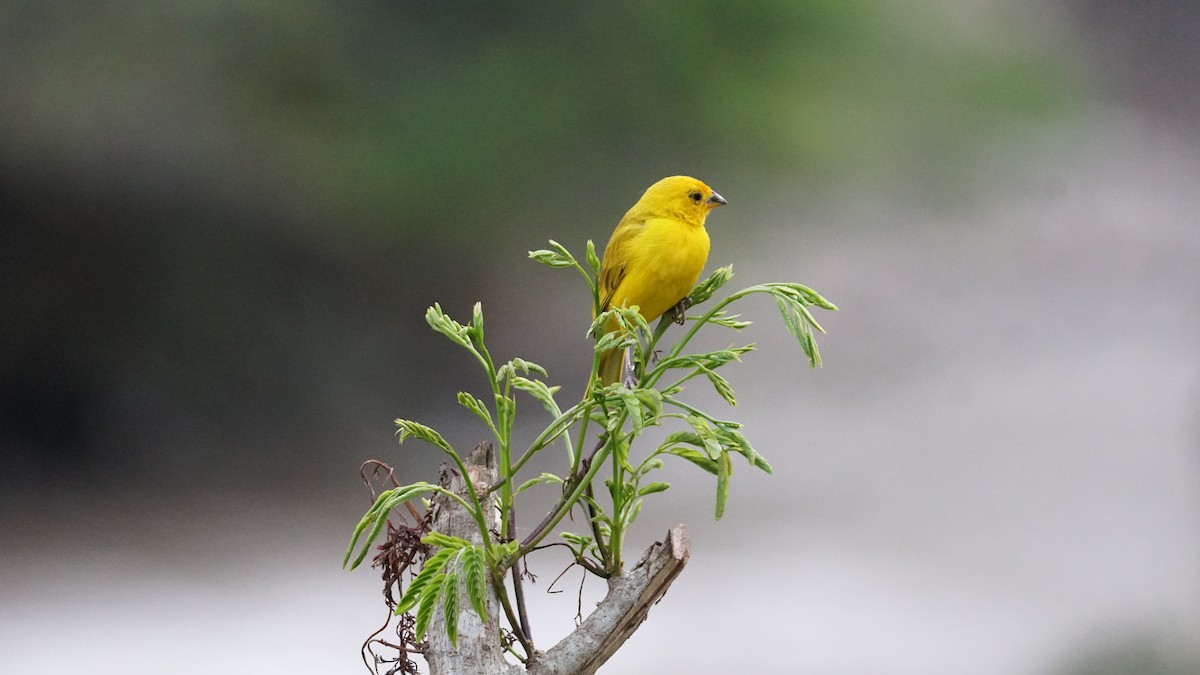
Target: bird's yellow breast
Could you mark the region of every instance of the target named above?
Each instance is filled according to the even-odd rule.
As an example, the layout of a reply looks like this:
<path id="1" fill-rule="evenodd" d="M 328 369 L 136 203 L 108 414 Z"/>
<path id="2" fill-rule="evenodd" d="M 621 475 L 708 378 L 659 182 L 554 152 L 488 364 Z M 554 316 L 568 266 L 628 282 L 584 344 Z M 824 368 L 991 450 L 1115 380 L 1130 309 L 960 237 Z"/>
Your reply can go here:
<path id="1" fill-rule="evenodd" d="M 693 224 L 673 218 L 653 218 L 647 220 L 639 232 L 623 247 L 625 274 L 612 296 L 611 306 L 640 306 L 640 312 L 647 321 L 653 321 L 684 298 L 698 280 L 706 262 L 710 245 L 709 237 L 702 224 Z"/>

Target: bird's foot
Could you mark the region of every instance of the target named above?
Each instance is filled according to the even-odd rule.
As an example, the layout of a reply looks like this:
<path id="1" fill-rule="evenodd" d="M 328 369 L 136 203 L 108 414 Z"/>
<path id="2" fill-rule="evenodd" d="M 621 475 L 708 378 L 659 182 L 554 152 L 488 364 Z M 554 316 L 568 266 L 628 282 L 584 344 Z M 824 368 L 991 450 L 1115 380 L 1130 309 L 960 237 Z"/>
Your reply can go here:
<path id="1" fill-rule="evenodd" d="M 691 298 L 686 296 L 672 308 L 672 320 L 679 325 L 684 325 L 686 321 L 686 310 L 692 306 Z"/>

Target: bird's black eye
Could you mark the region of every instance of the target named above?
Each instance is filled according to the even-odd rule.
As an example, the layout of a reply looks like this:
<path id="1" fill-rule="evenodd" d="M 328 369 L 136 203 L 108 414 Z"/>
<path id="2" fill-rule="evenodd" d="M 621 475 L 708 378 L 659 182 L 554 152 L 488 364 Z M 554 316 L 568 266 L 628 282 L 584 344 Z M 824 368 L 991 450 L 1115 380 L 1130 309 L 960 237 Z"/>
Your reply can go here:
<path id="1" fill-rule="evenodd" d="M 701 202 L 702 196 L 700 192 L 693 192 L 689 194 L 689 198 L 693 201 L 697 203 Z"/>

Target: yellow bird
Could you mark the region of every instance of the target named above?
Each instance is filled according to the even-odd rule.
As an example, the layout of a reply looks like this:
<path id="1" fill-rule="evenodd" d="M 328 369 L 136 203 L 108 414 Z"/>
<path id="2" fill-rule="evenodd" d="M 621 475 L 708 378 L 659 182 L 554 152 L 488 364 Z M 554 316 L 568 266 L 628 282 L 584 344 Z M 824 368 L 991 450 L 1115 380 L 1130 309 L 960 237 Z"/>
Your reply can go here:
<path id="1" fill-rule="evenodd" d="M 652 322 L 684 299 L 698 280 L 706 262 L 710 247 L 709 237 L 704 226 L 706 218 L 711 210 L 728 202 L 700 180 L 685 176 L 671 176 L 652 185 L 618 223 L 604 251 L 600 274 L 600 311 L 636 305 L 647 322 Z M 600 355 L 599 374 L 602 384 L 609 384 L 621 378 L 623 350 L 611 350 Z M 616 329 L 616 323 L 611 323 L 608 330 Z"/>

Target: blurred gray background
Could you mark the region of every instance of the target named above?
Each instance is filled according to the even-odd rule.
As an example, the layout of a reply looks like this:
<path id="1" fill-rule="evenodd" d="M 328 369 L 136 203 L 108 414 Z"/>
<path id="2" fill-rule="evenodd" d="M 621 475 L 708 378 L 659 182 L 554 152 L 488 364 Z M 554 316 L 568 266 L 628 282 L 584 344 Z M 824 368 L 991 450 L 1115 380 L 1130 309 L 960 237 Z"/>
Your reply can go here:
<path id="1" fill-rule="evenodd" d="M 454 392 L 487 387 L 471 360 L 427 328 L 421 314 L 434 301 L 462 319 L 482 300 L 493 354 L 539 361 L 568 398 L 584 387 L 589 299 L 576 277 L 525 260 L 550 237 L 578 252 L 589 237 L 602 247 L 617 220 L 650 182 L 674 172 L 702 177 L 731 202 L 711 217 L 712 267 L 734 264 L 733 288 L 776 279 L 808 283 L 843 308 L 823 320 L 825 369 L 810 372 L 768 300 L 742 306 L 760 350 L 729 370 L 751 441 L 777 468 L 772 477 L 738 466 L 726 519 L 712 522 L 712 478 L 687 465 L 666 467 L 675 489 L 651 499 L 627 547 L 633 555 L 677 521 L 690 524 L 695 544 L 690 566 L 606 673 L 1045 674 L 1200 673 L 1200 442 L 1197 334 L 1200 305 L 1200 6 L 1190 0 L 661 2 L 547 7 L 508 2 L 109 3 L 9 1 L 0 8 L 0 669 L 6 673 L 364 673 L 357 649 L 385 617 L 375 572 L 340 570 L 346 538 L 369 501 L 356 472 L 368 457 L 395 464 L 405 482 L 432 478 L 440 459 L 416 442 L 396 446 L 392 418 L 424 420 L 465 450 L 485 433 L 454 401 Z M 545 594 L 563 560 L 532 558 L 534 634 L 544 648 L 573 627 L 578 569 Z M 544 419 L 533 403 L 522 408 L 525 435 Z M 584 587 L 584 608 L 603 595 L 594 581 Z M 534 523 L 546 503 L 534 501 L 522 518 Z"/>

